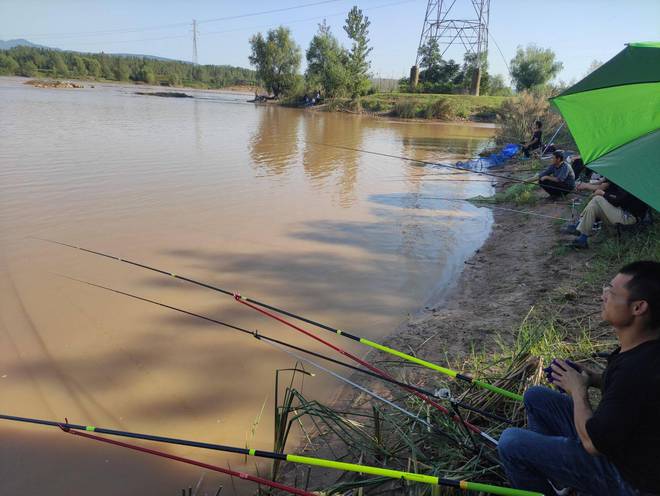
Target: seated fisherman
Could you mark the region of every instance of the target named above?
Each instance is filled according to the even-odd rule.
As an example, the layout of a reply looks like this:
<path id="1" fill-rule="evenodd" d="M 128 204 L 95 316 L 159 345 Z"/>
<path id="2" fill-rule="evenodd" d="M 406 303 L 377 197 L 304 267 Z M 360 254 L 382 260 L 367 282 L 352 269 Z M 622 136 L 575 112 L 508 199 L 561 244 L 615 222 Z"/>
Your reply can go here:
<path id="1" fill-rule="evenodd" d="M 527 158 L 531 157 L 530 156 L 530 151 L 541 147 L 542 133 L 542 122 L 538 120 L 534 122 L 534 129 L 532 137 L 530 141 L 526 143 L 525 142 L 521 143 L 522 145 L 522 151 Z"/>
<path id="2" fill-rule="evenodd" d="M 660 493 L 660 394 L 660 262 L 642 261 L 626 265 L 602 290 L 602 318 L 613 326 L 620 346 L 609 356 L 606 370 L 601 374 L 582 367 L 577 371 L 560 359 L 552 367 L 552 380 L 568 394 L 537 386 L 529 388 L 524 396 L 528 425 L 528 429 L 510 428 L 505 430 L 499 440 L 498 450 L 505 471 L 513 487 L 555 496 L 555 488 L 571 487 L 582 495 L 641 496 Z M 591 406 L 587 392 L 589 387 L 599 387 L 603 398 L 595 410 Z"/>
<path id="3" fill-rule="evenodd" d="M 564 160 L 563 153 L 559 151 L 554 151 L 551 165 L 539 174 L 539 185 L 549 194 L 551 198 L 557 198 L 566 194 L 574 190 L 575 186 L 575 177 L 572 169 Z"/>
<path id="4" fill-rule="evenodd" d="M 575 234 L 579 236 L 573 241 L 572 246 L 578 248 L 588 248 L 588 237 L 592 235 L 594 222 L 600 220 L 612 224 L 631 225 L 643 220 L 648 211 L 648 205 L 610 181 L 604 179 L 593 184 L 583 183 L 578 184 L 576 189 L 583 191 L 593 191 L 594 195 L 583 211 L 578 224 L 566 226 L 563 231 L 570 234 Z"/>

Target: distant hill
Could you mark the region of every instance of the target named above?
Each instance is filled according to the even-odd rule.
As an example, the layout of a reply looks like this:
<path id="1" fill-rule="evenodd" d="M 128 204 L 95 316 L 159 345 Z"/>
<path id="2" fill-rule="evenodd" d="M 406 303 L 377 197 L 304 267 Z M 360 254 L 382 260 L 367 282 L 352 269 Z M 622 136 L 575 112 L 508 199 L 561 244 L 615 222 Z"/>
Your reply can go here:
<path id="1" fill-rule="evenodd" d="M 31 48 L 55 49 L 53 48 L 36 44 L 24 39 L 12 39 L 5 41 L 0 39 L 0 49 L 4 50 L 8 50 L 15 47 L 20 46 L 33 47 Z"/>
<path id="2" fill-rule="evenodd" d="M 5 41 L 0 39 L 0 50 L 8 50 L 12 48 L 21 46 L 25 47 L 38 48 L 52 50 L 63 51 L 60 49 L 46 46 L 33 43 L 25 39 L 13 39 Z M 151 55 L 141 54 L 119 53 L 107 53 L 107 55 L 113 55 L 123 57 L 131 57 L 162 61 L 179 61 L 179 60 Z M 94 52 L 71 51 L 74 53 L 88 54 Z"/>

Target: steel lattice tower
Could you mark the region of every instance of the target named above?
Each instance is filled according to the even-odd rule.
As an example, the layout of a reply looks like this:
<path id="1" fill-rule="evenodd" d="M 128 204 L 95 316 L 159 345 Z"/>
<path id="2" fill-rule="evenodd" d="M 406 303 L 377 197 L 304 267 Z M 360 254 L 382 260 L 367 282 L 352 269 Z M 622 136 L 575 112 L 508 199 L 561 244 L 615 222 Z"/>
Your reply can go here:
<path id="1" fill-rule="evenodd" d="M 194 66 L 198 65 L 197 43 L 197 22 L 194 18 L 192 23 L 193 41 L 193 58 L 192 62 Z"/>
<path id="2" fill-rule="evenodd" d="M 454 45 L 462 46 L 464 53 L 475 54 L 478 65 L 472 84 L 472 93 L 478 95 L 481 75 L 481 63 L 488 49 L 488 28 L 489 22 L 490 0 L 466 0 L 450 0 L 429 0 L 427 6 L 423 27 L 421 33 L 419 47 L 423 46 L 429 39 L 437 40 L 442 57 Z M 452 14 L 457 11 L 459 7 L 468 8 L 466 13 L 470 17 L 458 19 Z M 418 76 L 418 70 L 419 54 L 418 52 L 415 65 L 411 71 L 411 75 L 415 74 L 415 78 L 411 78 L 411 83 Z M 467 6 L 471 3 L 471 8 Z"/>

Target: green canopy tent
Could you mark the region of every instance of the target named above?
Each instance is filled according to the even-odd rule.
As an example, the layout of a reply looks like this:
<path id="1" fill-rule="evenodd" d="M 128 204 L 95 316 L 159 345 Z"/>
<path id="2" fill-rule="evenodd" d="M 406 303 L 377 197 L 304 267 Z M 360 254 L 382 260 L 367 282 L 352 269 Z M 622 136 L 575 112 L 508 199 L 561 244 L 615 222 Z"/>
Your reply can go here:
<path id="1" fill-rule="evenodd" d="M 560 111 L 576 143 L 585 164 L 656 209 L 660 211 L 660 42 L 629 43 L 619 54 L 580 81 L 550 101 Z"/>

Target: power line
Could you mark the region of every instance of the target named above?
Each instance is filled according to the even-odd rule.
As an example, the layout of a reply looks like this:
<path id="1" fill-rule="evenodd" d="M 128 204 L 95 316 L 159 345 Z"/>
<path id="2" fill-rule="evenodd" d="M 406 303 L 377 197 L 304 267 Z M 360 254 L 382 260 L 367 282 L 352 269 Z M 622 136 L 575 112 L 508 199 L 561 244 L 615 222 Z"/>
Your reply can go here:
<path id="1" fill-rule="evenodd" d="M 69 33 L 33 34 L 23 34 L 18 38 L 41 38 L 48 37 L 59 38 L 82 37 L 97 36 L 107 34 L 120 34 L 156 30 L 165 29 L 175 27 L 182 27 L 190 24 L 186 22 L 177 23 L 135 28 L 120 28 L 116 29 Z M 201 20 L 197 21 L 198 24 L 216 22 L 270 14 L 332 3 L 340 2 L 346 0 L 322 0 L 320 1 L 280 8 L 222 17 Z"/>
<path id="2" fill-rule="evenodd" d="M 287 25 L 297 23 L 307 22 L 327 18 L 346 15 L 345 11 L 334 13 L 281 22 L 273 24 L 234 28 L 216 31 L 200 32 L 198 28 L 197 32 L 198 36 L 214 35 L 242 31 L 264 29 L 279 25 Z M 87 42 L 86 45 L 97 45 L 120 44 L 154 41 L 160 41 L 174 39 L 189 38 L 190 34 L 183 34 L 181 35 L 174 35 L 151 38 L 144 38 L 128 40 L 100 41 Z M 402 0 L 400 1 L 377 5 L 373 7 L 361 9 L 365 12 L 369 12 L 379 9 L 414 2 L 417 0 Z M 185 26 L 190 26 L 190 23 L 184 23 Z M 202 21 L 197 21 L 198 26 Z M 342 1 L 340 0 L 332 0 L 335 1 Z"/>

